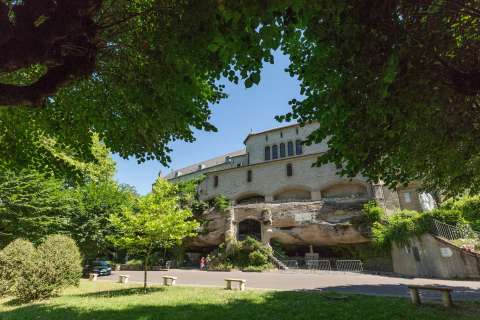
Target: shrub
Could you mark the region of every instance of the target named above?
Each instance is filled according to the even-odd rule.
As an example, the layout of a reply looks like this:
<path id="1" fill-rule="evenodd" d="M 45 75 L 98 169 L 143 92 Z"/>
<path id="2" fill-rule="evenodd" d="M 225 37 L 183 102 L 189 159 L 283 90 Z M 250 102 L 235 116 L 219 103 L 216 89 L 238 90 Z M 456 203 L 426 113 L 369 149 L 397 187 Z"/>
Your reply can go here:
<path id="1" fill-rule="evenodd" d="M 216 196 L 213 201 L 215 209 L 220 212 L 224 212 L 229 206 L 230 204 L 229 199 L 222 195 L 218 195 L 220 196 Z"/>
<path id="2" fill-rule="evenodd" d="M 230 266 L 230 269 L 234 267 L 240 268 L 243 270 L 250 267 L 256 267 L 257 271 L 261 269 L 264 270 L 272 267 L 268 261 L 269 259 L 269 254 L 271 254 L 271 249 L 267 247 L 260 242 L 248 236 L 244 241 L 236 241 L 232 242 L 228 249 L 225 248 L 225 244 L 222 244 L 219 248 L 217 253 L 209 256 L 209 268 L 213 270 L 222 270 L 223 267 Z"/>
<path id="3" fill-rule="evenodd" d="M 372 224 L 381 220 L 384 216 L 384 210 L 380 207 L 379 207 L 375 201 L 370 201 L 364 205 L 362 210 L 363 216 L 366 222 Z"/>
<path id="4" fill-rule="evenodd" d="M 16 270 L 8 285 L 8 294 L 12 295 L 23 301 L 30 301 L 48 298 L 56 294 L 62 289 L 66 287 L 79 284 L 82 270 L 80 252 L 74 241 L 70 237 L 59 235 L 53 235 L 46 238 L 36 249 L 29 242 L 22 240 L 13 241 L 11 248 L 6 247 L 2 252 L 3 259 L 10 267 L 15 266 Z M 19 263 L 13 255 L 20 252 L 24 252 L 22 258 L 23 262 Z"/>
<path id="5" fill-rule="evenodd" d="M 6 246 L 0 253 L 0 296 L 15 294 L 18 284 L 19 279 L 21 279 L 23 270 L 27 270 L 32 267 L 28 264 L 35 263 L 36 257 L 36 251 L 32 243 L 23 239 L 17 239 Z"/>
<path id="6" fill-rule="evenodd" d="M 251 251 L 248 257 L 250 266 L 260 266 L 267 265 L 269 260 L 268 256 L 264 253 L 260 251 Z"/>

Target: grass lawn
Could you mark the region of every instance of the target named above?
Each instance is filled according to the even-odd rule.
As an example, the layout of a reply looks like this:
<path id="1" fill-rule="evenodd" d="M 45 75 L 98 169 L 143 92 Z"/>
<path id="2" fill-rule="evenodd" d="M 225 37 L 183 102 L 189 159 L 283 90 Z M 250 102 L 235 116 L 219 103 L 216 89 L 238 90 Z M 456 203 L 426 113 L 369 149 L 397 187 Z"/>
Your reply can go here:
<path id="1" fill-rule="evenodd" d="M 29 304 L 18 304 L 13 300 L 6 299 L 0 300 L 0 320 L 55 320 L 59 319 L 76 320 L 126 320 L 181 319 L 196 320 L 229 319 L 266 320 L 289 319 L 326 319 L 330 320 L 341 319 L 355 320 L 380 319 L 420 319 L 424 320 L 433 319 L 437 320 L 446 319 L 480 319 L 480 302 L 459 304 L 453 309 L 447 309 L 438 304 L 427 304 L 420 307 L 413 306 L 407 299 L 311 292 L 289 292 L 250 290 L 244 292 L 223 290 L 218 288 L 180 287 L 152 287 L 148 294 L 144 295 L 138 285 L 132 284 L 127 286 L 104 281 L 94 282 L 82 281 L 80 287 L 66 290 L 62 296 L 46 301 Z"/>

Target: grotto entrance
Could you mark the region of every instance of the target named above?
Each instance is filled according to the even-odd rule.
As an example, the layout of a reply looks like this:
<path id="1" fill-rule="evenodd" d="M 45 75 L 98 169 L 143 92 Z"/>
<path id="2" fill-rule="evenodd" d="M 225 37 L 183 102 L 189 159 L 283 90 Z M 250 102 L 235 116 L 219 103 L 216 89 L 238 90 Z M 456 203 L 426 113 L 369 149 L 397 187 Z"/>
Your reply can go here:
<path id="1" fill-rule="evenodd" d="M 248 236 L 249 236 L 256 239 L 256 240 L 261 241 L 261 222 L 253 219 L 247 219 L 242 221 L 241 221 L 238 226 L 238 240 L 243 240 Z"/>

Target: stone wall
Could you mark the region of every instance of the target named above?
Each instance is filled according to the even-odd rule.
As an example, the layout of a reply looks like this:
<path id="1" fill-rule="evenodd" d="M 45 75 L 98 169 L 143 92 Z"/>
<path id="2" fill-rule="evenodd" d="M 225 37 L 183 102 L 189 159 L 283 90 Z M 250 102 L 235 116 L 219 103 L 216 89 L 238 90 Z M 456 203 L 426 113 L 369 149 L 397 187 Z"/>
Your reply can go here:
<path id="1" fill-rule="evenodd" d="M 202 233 L 190 242 L 189 247 L 199 247 L 220 245 L 228 236 L 236 238 L 239 223 L 247 219 L 251 219 L 259 221 L 262 227 L 261 237 L 263 242 L 268 243 L 274 238 L 285 245 L 312 246 L 326 246 L 364 243 L 368 242 L 368 231 L 356 223 L 361 215 L 361 209 L 366 200 L 346 200 L 326 201 L 251 204 L 235 206 L 223 213 L 211 211 L 204 216 L 209 221 Z"/>
<path id="2" fill-rule="evenodd" d="M 480 257 L 478 254 L 468 253 L 447 241 L 426 233 L 419 238 L 415 237 L 411 238 L 410 245 L 406 246 L 392 245 L 392 256 L 394 272 L 404 275 L 413 276 L 454 279 L 480 279 Z"/>

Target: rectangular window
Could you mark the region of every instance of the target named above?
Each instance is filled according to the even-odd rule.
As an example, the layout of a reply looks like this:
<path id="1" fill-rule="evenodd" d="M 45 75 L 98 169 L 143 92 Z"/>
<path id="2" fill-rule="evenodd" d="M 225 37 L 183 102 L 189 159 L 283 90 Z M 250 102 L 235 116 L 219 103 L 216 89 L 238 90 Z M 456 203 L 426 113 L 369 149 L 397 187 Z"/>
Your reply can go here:
<path id="1" fill-rule="evenodd" d="M 265 155 L 264 157 L 265 161 L 271 160 L 270 159 L 270 148 L 271 147 L 267 146 L 265 148 Z"/>
<path id="2" fill-rule="evenodd" d="M 247 182 L 251 182 L 252 180 L 252 172 L 253 171 L 249 170 L 247 172 Z"/>
<path id="3" fill-rule="evenodd" d="M 272 159 L 277 159 L 278 157 L 278 147 L 277 145 L 273 145 L 272 148 Z"/>
<path id="4" fill-rule="evenodd" d="M 302 141 L 300 140 L 296 140 L 296 155 L 298 155 L 302 154 L 303 150 L 302 149 Z"/>
<path id="5" fill-rule="evenodd" d="M 218 187 L 219 181 L 219 177 L 218 176 L 214 176 L 214 187 Z"/>
<path id="6" fill-rule="evenodd" d="M 287 175 L 288 177 L 293 176 L 293 169 L 292 164 L 288 164 L 286 165 Z"/>
<path id="7" fill-rule="evenodd" d="M 288 156 L 293 156 L 294 154 L 293 142 L 291 141 L 290 140 L 287 144 L 287 150 Z"/>
<path id="8" fill-rule="evenodd" d="M 404 199 L 405 203 L 411 203 L 412 201 L 411 197 L 411 193 L 409 192 L 404 192 Z"/>
<path id="9" fill-rule="evenodd" d="M 286 155 L 285 145 L 286 144 L 282 143 L 280 145 L 280 158 L 284 158 Z"/>

